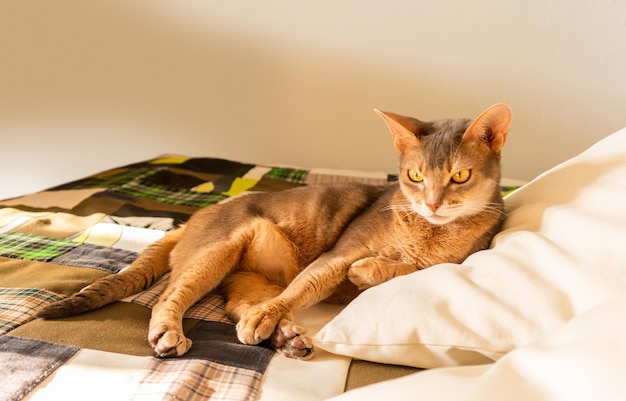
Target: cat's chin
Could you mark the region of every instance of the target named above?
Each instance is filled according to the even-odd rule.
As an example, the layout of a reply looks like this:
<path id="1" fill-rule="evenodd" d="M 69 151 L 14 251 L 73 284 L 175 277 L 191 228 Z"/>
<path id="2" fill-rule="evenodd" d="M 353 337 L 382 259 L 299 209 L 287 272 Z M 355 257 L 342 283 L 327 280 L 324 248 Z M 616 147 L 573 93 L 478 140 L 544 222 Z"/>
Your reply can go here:
<path id="1" fill-rule="evenodd" d="M 422 215 L 423 218 L 430 223 L 434 225 L 443 225 L 448 223 L 452 221 L 457 217 L 453 216 L 445 216 L 434 214 L 426 216 Z"/>

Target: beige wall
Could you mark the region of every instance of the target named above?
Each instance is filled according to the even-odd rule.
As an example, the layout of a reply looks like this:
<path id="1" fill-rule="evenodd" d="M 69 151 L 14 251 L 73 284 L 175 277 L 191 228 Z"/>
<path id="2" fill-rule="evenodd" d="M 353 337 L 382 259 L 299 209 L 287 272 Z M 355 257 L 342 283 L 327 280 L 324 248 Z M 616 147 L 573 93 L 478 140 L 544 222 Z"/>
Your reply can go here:
<path id="1" fill-rule="evenodd" d="M 574 0 L 466 1 L 357 0 L 175 1 L 0 1 L 0 198 L 33 191 L 113 166 L 148 158 L 167 152 L 230 158 L 245 161 L 341 168 L 394 171 L 397 159 L 384 125 L 371 110 L 375 107 L 425 119 L 448 117 L 472 117 L 496 101 L 510 103 L 515 120 L 504 153 L 504 175 L 527 180 L 626 125 L 626 2 Z"/>

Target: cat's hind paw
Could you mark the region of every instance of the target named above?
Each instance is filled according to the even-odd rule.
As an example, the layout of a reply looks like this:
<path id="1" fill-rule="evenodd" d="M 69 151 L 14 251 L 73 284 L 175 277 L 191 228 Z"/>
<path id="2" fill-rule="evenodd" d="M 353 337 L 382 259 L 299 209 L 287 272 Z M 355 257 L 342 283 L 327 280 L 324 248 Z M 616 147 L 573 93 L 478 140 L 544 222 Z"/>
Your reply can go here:
<path id="1" fill-rule="evenodd" d="M 306 335 L 306 330 L 285 318 L 285 312 L 278 303 L 267 302 L 266 303 L 253 306 L 244 312 L 236 326 L 238 340 L 245 344 L 253 345 L 258 344 L 264 340 L 268 340 L 274 349 L 287 357 L 306 360 L 312 358 L 314 353 L 313 348 L 313 343 L 310 337 Z"/>
<path id="2" fill-rule="evenodd" d="M 312 340 L 306 333 L 305 329 L 286 319 L 281 319 L 270 339 L 272 347 L 287 357 L 297 359 L 306 360 L 311 359 L 314 355 L 314 349 Z"/>

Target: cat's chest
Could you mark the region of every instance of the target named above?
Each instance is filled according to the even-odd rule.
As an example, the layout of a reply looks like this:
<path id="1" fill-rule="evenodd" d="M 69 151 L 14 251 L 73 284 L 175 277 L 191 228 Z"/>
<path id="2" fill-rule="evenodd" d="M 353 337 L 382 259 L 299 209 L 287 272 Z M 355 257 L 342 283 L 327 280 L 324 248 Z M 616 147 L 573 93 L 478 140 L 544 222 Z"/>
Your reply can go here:
<path id="1" fill-rule="evenodd" d="M 441 225 L 433 225 L 423 220 L 418 216 L 404 219 L 394 227 L 394 243 L 390 244 L 397 259 L 401 262 L 425 266 L 443 262 L 461 262 L 466 253 L 467 244 L 462 239 L 462 231 L 455 224 Z"/>

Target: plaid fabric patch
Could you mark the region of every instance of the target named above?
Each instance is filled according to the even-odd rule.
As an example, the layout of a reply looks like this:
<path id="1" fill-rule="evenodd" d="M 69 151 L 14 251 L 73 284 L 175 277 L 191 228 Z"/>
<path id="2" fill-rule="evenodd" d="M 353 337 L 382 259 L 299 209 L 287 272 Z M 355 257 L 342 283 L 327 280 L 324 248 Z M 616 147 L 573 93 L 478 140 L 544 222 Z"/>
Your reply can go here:
<path id="1" fill-rule="evenodd" d="M 228 195 L 196 192 L 185 189 L 177 188 L 171 188 L 160 185 L 148 184 L 138 179 L 123 185 L 110 188 L 106 191 L 121 194 L 135 198 L 145 198 L 168 204 L 196 207 L 202 207 L 218 203 L 228 197 Z"/>
<path id="2" fill-rule="evenodd" d="M 233 324 L 232 320 L 227 317 L 225 313 L 225 303 L 222 296 L 215 294 L 208 294 L 186 311 L 184 317 L 189 318 L 214 322 Z M 158 282 L 148 289 L 126 299 L 125 300 L 151 309 L 157 302 L 159 297 L 163 292 L 167 285 L 169 273 L 161 278 Z"/>
<path id="3" fill-rule="evenodd" d="M 308 170 L 288 168 L 272 168 L 269 172 L 265 174 L 265 177 L 275 179 L 284 180 L 290 182 L 300 183 L 304 183 L 306 179 L 309 172 Z"/>
<path id="4" fill-rule="evenodd" d="M 72 183 L 70 187 L 74 189 L 89 188 L 107 188 L 107 192 L 124 195 L 133 198 L 145 198 L 168 204 L 196 207 L 202 207 L 217 203 L 229 196 L 223 194 L 201 193 L 195 192 L 185 188 L 173 187 L 152 182 L 150 182 L 150 178 L 161 172 L 167 172 L 167 166 L 162 166 L 156 167 L 155 165 L 147 167 L 126 168 L 112 171 Z"/>
<path id="5" fill-rule="evenodd" d="M 25 260 L 44 261 L 50 261 L 70 251 L 80 245 L 70 241 L 17 233 L 0 234 L 0 256 Z"/>
<path id="6" fill-rule="evenodd" d="M 5 334 L 14 329 L 31 320 L 33 316 L 41 307 L 58 300 L 62 298 L 62 296 L 41 289 L 31 288 L 0 288 L 0 334 Z"/>
<path id="7" fill-rule="evenodd" d="M 222 296 L 215 294 L 209 294 L 195 304 L 185 313 L 184 317 L 208 321 L 235 324 L 232 320 L 225 315 L 225 302 Z"/>
<path id="8" fill-rule="evenodd" d="M 172 399 L 184 401 L 199 401 L 203 400 L 220 401 L 232 401 L 257 400 L 262 374 L 255 371 L 228 366 L 208 361 L 195 359 L 153 359 L 148 362 L 136 391 L 132 399 L 138 401 L 160 399 L 166 394 L 166 399 Z"/>
<path id="9" fill-rule="evenodd" d="M 150 309 L 155 305 L 158 300 L 158 298 L 164 290 L 166 288 L 169 276 L 169 273 L 167 273 L 162 277 L 154 284 L 149 288 L 136 294 L 131 296 L 124 299 L 124 301 L 132 302 Z"/>

